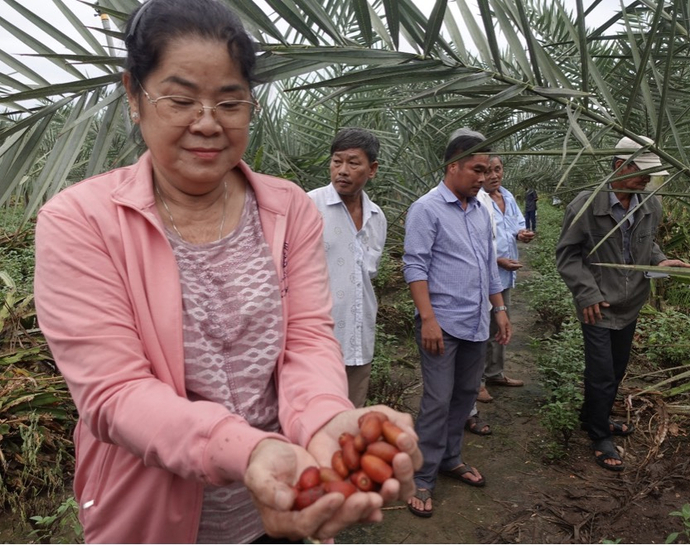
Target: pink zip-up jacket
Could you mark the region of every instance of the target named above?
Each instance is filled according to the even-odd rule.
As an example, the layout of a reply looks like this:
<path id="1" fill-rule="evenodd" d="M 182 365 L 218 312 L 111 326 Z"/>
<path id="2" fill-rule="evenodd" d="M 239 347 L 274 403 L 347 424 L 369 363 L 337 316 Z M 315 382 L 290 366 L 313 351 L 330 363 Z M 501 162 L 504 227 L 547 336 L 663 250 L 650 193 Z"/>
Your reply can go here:
<path id="1" fill-rule="evenodd" d="M 351 408 L 340 348 L 332 333 L 331 306 L 320 214 L 301 188 L 287 181 L 253 172 L 243 162 L 239 165 L 256 194 L 263 231 L 278 271 L 283 305 L 284 345 L 275 373 L 279 402 L 279 417 L 284 436 L 262 432 L 217 403 L 187 400 L 185 386 L 181 293 L 177 264 L 155 208 L 150 154 L 146 153 L 136 164 L 85 180 L 62 191 L 40 210 L 36 230 L 35 298 L 39 322 L 80 414 L 75 434 L 76 462 L 74 489 L 87 542 L 194 543 L 197 534 L 204 484 L 224 485 L 230 482 L 219 467 L 220 461 L 233 480 L 242 480 L 252 449 L 264 438 L 275 437 L 305 446 L 314 433 L 338 413 Z"/>

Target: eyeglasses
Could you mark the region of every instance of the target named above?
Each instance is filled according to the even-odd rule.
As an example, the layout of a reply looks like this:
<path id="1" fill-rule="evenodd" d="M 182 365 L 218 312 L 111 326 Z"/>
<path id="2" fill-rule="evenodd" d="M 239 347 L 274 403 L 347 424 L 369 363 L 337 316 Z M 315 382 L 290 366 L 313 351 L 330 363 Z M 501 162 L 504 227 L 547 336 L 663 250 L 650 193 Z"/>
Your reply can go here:
<path id="1" fill-rule="evenodd" d="M 210 110 L 216 121 L 225 129 L 243 129 L 249 125 L 254 114 L 260 110 L 260 106 L 256 101 L 238 100 L 221 101 L 214 106 L 206 106 L 199 100 L 188 97 L 172 95 L 152 99 L 150 95 L 142 86 L 141 88 L 149 103 L 155 107 L 158 115 L 164 122 L 176 127 L 187 127 L 202 118 L 205 110 Z"/>

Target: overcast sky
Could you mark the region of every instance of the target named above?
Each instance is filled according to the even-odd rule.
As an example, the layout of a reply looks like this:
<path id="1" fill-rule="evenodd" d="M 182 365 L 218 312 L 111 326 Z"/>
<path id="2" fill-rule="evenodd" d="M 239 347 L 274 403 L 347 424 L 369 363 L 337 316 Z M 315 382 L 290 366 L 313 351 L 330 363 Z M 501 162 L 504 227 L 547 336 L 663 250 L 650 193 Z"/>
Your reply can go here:
<path id="1" fill-rule="evenodd" d="M 39 13 L 41 17 L 76 39 L 75 33 L 67 21 L 51 0 L 17 0 L 23 5 L 35 12 Z M 23 62 L 30 66 L 48 80 L 56 83 L 69 80 L 72 78 L 47 60 L 22 58 Z M 11 8 L 5 7 L 0 15 L 52 48 L 58 47 L 54 41 L 31 25 Z M 606 22 L 620 7 L 620 0 L 603 0 L 587 20 L 588 26 L 594 27 Z M 74 12 L 85 25 L 93 27 L 101 27 L 101 21 L 92 8 L 88 7 L 77 0 L 64 0 L 65 4 Z M 5 29 L 0 26 L 0 50 L 11 55 L 18 55 L 31 52 L 30 48 L 16 39 Z M 416 0 L 417 5 L 427 16 L 431 11 L 435 0 Z M 459 23 L 461 21 L 457 7 L 452 0 L 449 4 Z M 7 67 L 0 61 L 0 70 L 6 73 L 10 72 Z M 585 7 L 591 5 L 594 0 L 584 0 Z M 100 71 L 95 71 L 91 76 L 100 76 Z M 104 38 L 100 34 L 99 39 L 105 44 Z M 629 4 L 633 0 L 625 0 L 625 5 Z M 469 4 L 477 3 L 473 0 L 469 0 Z M 40 10 L 36 9 L 40 2 Z"/>

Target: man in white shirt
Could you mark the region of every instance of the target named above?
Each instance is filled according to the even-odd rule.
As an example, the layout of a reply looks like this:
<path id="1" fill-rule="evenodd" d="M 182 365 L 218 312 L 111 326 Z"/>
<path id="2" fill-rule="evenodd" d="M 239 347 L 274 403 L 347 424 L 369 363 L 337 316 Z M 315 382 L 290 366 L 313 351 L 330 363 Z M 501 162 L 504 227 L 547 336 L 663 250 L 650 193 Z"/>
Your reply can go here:
<path id="1" fill-rule="evenodd" d="M 378 139 L 371 132 L 358 128 L 347 128 L 340 131 L 332 142 L 330 166 L 331 184 L 308 192 L 324 218 L 324 237 L 333 301 L 332 313 L 335 325 L 335 335 L 341 345 L 347 372 L 350 399 L 356 407 L 363 407 L 366 401 L 374 349 L 377 302 L 372 283 L 377 274 L 387 234 L 387 221 L 381 209 L 371 201 L 364 191 L 365 184 L 375 176 L 378 168 L 377 157 L 380 145 Z"/>

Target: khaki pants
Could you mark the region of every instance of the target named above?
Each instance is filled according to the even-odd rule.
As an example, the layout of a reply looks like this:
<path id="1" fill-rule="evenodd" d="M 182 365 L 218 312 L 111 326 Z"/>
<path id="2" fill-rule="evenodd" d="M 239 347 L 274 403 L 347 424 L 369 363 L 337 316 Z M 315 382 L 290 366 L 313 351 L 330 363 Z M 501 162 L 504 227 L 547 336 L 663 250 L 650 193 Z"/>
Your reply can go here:
<path id="1" fill-rule="evenodd" d="M 348 382 L 349 399 L 354 404 L 355 408 L 363 408 L 367 398 L 371 369 L 371 363 L 362 365 L 350 365 L 346 366 L 346 370 Z"/>

